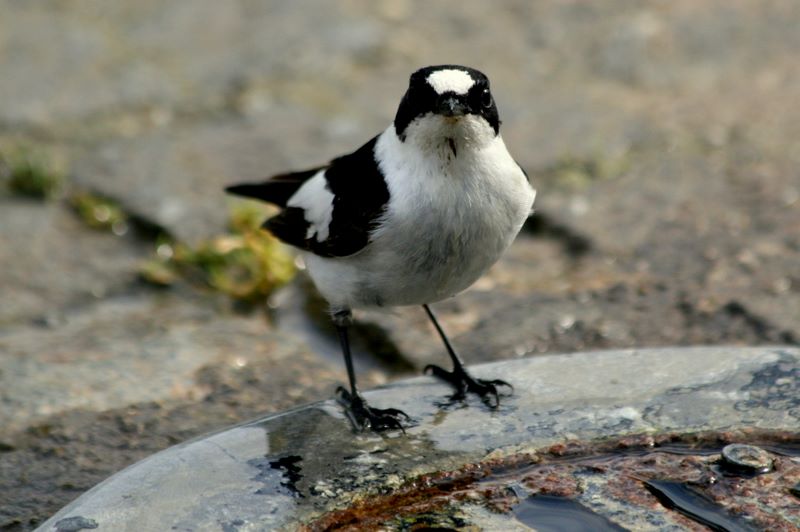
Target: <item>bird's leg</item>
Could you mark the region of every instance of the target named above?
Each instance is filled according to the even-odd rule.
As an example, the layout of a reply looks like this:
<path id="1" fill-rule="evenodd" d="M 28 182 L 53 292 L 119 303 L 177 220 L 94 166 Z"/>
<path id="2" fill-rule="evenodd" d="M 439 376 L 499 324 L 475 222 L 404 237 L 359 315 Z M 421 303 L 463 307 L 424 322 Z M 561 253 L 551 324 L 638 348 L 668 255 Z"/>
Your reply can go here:
<path id="1" fill-rule="evenodd" d="M 333 312 L 333 319 L 340 341 L 348 375 L 350 391 L 340 386 L 337 390 L 338 400 L 344 407 L 346 413 L 354 428 L 359 431 L 370 429 L 374 431 L 381 431 L 391 429 L 398 429 L 405 432 L 399 418 L 408 420 L 409 416 L 399 409 L 378 409 L 369 406 L 357 388 L 356 379 L 349 343 L 348 328 L 352 323 L 352 312 L 348 309 Z"/>
<path id="2" fill-rule="evenodd" d="M 513 391 L 513 387 L 507 382 L 499 379 L 491 380 L 478 379 L 471 376 L 466 370 L 462 361 L 453 348 L 431 309 L 426 303 L 422 305 L 442 340 L 453 363 L 453 371 L 448 371 L 439 366 L 433 365 L 426 366 L 424 371 L 450 383 L 455 387 L 456 392 L 450 399 L 455 400 L 463 400 L 468 392 L 478 394 L 489 407 L 496 408 L 499 404 L 499 397 L 498 386 L 505 386 Z"/>

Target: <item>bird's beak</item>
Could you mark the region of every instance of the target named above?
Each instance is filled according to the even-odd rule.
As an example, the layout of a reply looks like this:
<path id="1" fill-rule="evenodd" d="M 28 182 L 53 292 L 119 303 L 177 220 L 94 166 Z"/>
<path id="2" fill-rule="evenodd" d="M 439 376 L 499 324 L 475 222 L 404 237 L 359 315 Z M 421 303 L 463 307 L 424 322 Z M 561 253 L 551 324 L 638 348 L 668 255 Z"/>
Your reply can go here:
<path id="1" fill-rule="evenodd" d="M 457 96 L 445 96 L 439 100 L 437 110 L 440 115 L 448 117 L 458 117 L 466 114 L 467 109 L 463 102 Z"/>

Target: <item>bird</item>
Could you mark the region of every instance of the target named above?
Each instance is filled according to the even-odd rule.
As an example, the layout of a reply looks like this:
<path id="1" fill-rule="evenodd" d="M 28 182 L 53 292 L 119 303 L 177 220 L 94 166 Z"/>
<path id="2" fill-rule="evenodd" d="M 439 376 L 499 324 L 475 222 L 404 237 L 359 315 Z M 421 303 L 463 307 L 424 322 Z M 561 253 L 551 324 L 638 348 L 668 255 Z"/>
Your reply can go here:
<path id="1" fill-rule="evenodd" d="M 509 153 L 500 133 L 501 122 L 487 76 L 474 68 L 452 64 L 423 67 L 412 73 L 391 125 L 353 152 L 333 159 L 327 165 L 275 175 L 265 181 L 227 186 L 227 193 L 267 202 L 281 209 L 262 226 L 280 240 L 302 251 L 306 268 L 318 291 L 328 302 L 331 317 L 337 331 L 350 386 L 337 388 L 338 399 L 355 429 L 378 431 L 403 428 L 411 418 L 399 408 L 378 409 L 368 404 L 357 386 L 348 333 L 353 321 L 353 309 L 386 308 L 421 305 L 444 344 L 453 366 L 452 370 L 429 364 L 424 371 L 449 383 L 456 389 L 451 398 L 463 400 L 469 392 L 479 395 L 492 409 L 499 405 L 499 387 L 512 387 L 504 380 L 482 380 L 470 375 L 429 306 L 464 291 L 494 264 L 513 241 L 533 209 L 536 193 L 527 174 Z"/>

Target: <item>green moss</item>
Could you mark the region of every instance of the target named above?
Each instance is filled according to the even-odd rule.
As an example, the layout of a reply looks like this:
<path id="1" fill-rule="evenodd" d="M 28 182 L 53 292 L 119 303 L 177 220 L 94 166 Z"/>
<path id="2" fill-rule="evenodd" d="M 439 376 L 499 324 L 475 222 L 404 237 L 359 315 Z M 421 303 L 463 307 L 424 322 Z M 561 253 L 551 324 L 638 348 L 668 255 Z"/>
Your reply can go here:
<path id="1" fill-rule="evenodd" d="M 81 192 L 71 196 L 69 201 L 82 221 L 87 225 L 95 229 L 110 230 L 117 234 L 123 234 L 127 232 L 128 228 L 128 216 L 118 203 L 108 198 L 98 195 L 85 192 Z"/>
<path id="2" fill-rule="evenodd" d="M 216 237 L 192 247 L 182 243 L 163 239 L 156 243 L 156 257 L 144 264 L 140 270 L 141 277 L 148 282 L 163 286 L 169 286 L 182 279 L 194 283 L 198 283 L 242 301 L 255 302 L 262 301 L 276 288 L 291 280 L 295 272 L 294 259 L 283 244 L 259 227 L 266 215 L 264 209 L 257 208 L 248 202 L 237 204 L 230 214 L 230 233 Z"/>
<path id="3" fill-rule="evenodd" d="M 446 505 L 441 508 L 435 510 L 431 509 L 417 513 L 406 515 L 400 515 L 394 518 L 391 522 L 391 529 L 407 531 L 428 530 L 432 529 L 439 530 L 477 530 L 477 527 L 470 526 L 464 519 L 459 516 L 456 507 L 452 505 Z"/>
<path id="4" fill-rule="evenodd" d="M 12 193 L 17 195 L 39 199 L 45 199 L 55 196 L 63 186 L 63 175 L 54 169 L 52 165 L 42 153 L 29 148 L 16 147 L 0 152 L 0 176 Z"/>

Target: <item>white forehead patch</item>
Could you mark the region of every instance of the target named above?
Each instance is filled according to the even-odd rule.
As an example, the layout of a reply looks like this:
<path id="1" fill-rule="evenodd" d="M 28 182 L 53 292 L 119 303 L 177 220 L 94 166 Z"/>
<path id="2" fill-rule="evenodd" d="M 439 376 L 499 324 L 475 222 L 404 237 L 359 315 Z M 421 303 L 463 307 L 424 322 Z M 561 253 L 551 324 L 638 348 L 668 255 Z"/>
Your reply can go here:
<path id="1" fill-rule="evenodd" d="M 453 92 L 461 95 L 466 94 L 475 82 L 471 76 L 466 72 L 462 70 L 450 69 L 445 70 L 438 70 L 430 74 L 426 79 L 427 83 L 439 94 L 443 94 L 447 92 Z"/>

